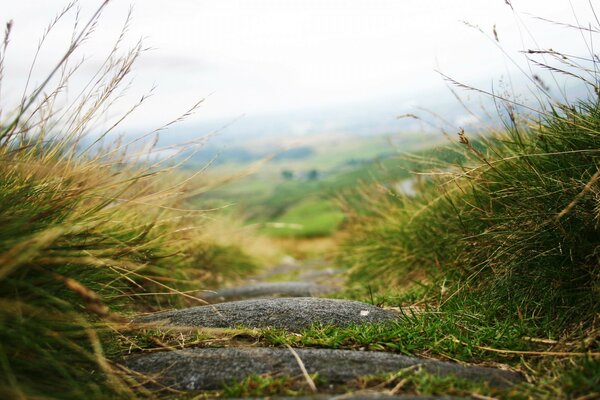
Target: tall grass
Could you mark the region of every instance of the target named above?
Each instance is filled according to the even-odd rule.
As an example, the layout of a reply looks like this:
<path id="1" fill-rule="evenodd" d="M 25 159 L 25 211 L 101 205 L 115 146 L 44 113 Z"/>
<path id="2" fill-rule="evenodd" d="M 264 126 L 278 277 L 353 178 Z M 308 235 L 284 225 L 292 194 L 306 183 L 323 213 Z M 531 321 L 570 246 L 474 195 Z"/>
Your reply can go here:
<path id="1" fill-rule="evenodd" d="M 148 393 L 137 387 L 136 377 L 106 357 L 105 352 L 119 346 L 119 330 L 126 329 L 126 315 L 139 311 L 200 301 L 187 292 L 199 290 L 212 279 L 254 268 L 254 262 L 240 250 L 228 253 L 210 241 L 203 229 L 205 212 L 188 208 L 186 199 L 193 191 L 199 177 L 177 175 L 175 162 L 150 156 L 155 146 L 142 153 L 140 144 L 162 129 L 129 141 L 122 140 L 111 143 L 105 139 L 124 118 L 143 103 L 145 96 L 109 128 L 98 131 L 98 122 L 120 96 L 132 67 L 144 50 L 141 41 L 130 50 L 122 50 L 129 17 L 121 34 L 96 73 L 86 76 L 87 85 L 73 97 L 64 95 L 70 81 L 81 71 L 76 56 L 99 23 L 106 0 L 88 21 L 79 21 L 63 56 L 38 86 L 27 83 L 21 102 L 12 109 L 3 110 L 0 131 L 0 398 L 134 398 Z M 54 27 L 76 11 L 72 2 L 50 24 L 40 43 L 40 49 Z M 0 61 L 0 71 L 3 71 L 12 25 L 7 23 Z"/>
<path id="2" fill-rule="evenodd" d="M 568 104 L 544 97 L 537 112 L 526 115 L 516 113 L 515 100 L 491 94 L 506 111 L 505 128 L 476 141 L 461 129 L 451 147 L 463 154 L 458 163 L 447 163 L 421 183 L 420 193 L 415 199 L 387 190 L 365 189 L 361 201 L 347 204 L 350 226 L 342 257 L 343 262 L 352 265 L 355 281 L 368 279 L 383 286 L 419 281 L 434 285 L 442 295 L 438 304 L 461 303 L 464 313 L 471 313 L 491 325 L 499 321 L 515 321 L 539 327 L 539 334 L 560 336 L 576 330 L 587 329 L 586 338 L 594 338 L 598 331 L 597 318 L 600 308 L 600 271 L 598 267 L 600 243 L 600 169 L 600 104 L 598 92 L 597 54 L 582 58 L 543 50 L 530 50 L 529 55 L 549 55 L 558 64 L 541 61 L 535 63 L 556 74 L 577 77 L 588 84 L 590 96 Z M 599 33 L 599 26 L 577 27 L 591 36 Z M 541 93 L 547 92 L 538 76 L 531 77 Z M 587 345 L 598 347 L 597 340 L 590 340 Z M 520 108 L 532 109 L 528 103 Z"/>

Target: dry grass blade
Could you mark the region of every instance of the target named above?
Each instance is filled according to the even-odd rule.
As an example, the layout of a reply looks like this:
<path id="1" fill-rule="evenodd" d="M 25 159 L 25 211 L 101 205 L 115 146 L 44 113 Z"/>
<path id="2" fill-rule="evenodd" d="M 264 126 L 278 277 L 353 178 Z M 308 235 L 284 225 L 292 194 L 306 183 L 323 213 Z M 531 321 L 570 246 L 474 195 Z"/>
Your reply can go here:
<path id="1" fill-rule="evenodd" d="M 109 2 L 111 0 L 104 0 L 104 1 L 92 16 L 87 23 L 82 29 L 76 38 L 71 44 L 59 62 L 40 85 L 30 94 L 24 97 L 24 101 L 15 117 L 0 133 L 0 140 L 4 139 L 8 135 L 16 129 L 22 116 L 36 100 L 54 76 L 63 66 L 69 59 L 73 53 L 81 44 L 86 37 L 94 27 L 102 11 Z"/>
<path id="2" fill-rule="evenodd" d="M 569 213 L 586 194 L 592 189 L 593 185 L 597 182 L 600 177 L 600 170 L 594 173 L 594 174 L 584 187 L 582 191 L 578 193 L 576 197 L 556 216 L 556 220 L 559 220 Z"/>
<path id="3" fill-rule="evenodd" d="M 304 364 L 297 352 L 288 344 L 285 345 L 292 354 L 299 366 L 302 372 L 303 376 L 312 392 L 317 393 L 317 388 L 314 382 L 314 381 L 308 373 Z"/>

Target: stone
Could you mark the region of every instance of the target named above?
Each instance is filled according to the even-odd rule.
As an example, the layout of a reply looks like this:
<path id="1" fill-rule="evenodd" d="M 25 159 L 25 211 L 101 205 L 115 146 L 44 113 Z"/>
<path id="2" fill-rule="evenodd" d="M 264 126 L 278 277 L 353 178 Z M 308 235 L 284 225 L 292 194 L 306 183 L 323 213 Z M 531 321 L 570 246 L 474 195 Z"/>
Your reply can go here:
<path id="1" fill-rule="evenodd" d="M 189 350 L 168 351 L 132 356 L 125 360 L 125 366 L 137 372 L 151 376 L 163 385 L 182 390 L 198 390 L 219 389 L 225 384 L 240 381 L 252 374 L 277 374 L 302 378 L 302 374 L 298 363 L 289 349 L 281 348 L 198 348 Z M 479 382 L 486 382 L 492 387 L 505 388 L 515 383 L 523 381 L 523 377 L 515 372 L 487 367 L 467 366 L 455 363 L 409 357 L 393 353 L 326 349 L 295 349 L 309 374 L 317 373 L 329 385 L 346 384 L 361 376 L 383 373 L 393 373 L 409 367 L 420 367 L 433 374 L 441 376 L 453 375 L 461 378 Z"/>
<path id="2" fill-rule="evenodd" d="M 368 400 L 377 399 L 400 400 L 467 400 L 472 398 L 468 398 L 452 396 L 419 395 L 390 395 L 384 392 L 371 392 L 361 391 L 357 393 L 347 393 L 336 395 L 322 395 L 318 394 L 311 396 L 287 397 L 268 397 L 272 400 Z M 259 398 L 244 398 L 247 400 L 253 399 L 257 400 L 259 399 L 264 400 L 264 396 Z M 235 400 L 235 398 L 230 399 Z"/>
<path id="3" fill-rule="evenodd" d="M 251 328 L 263 328 L 272 327 L 297 332 L 317 323 L 338 326 L 345 326 L 366 323 L 379 323 L 393 320 L 398 318 L 400 314 L 356 301 L 300 297 L 298 298 L 280 298 L 247 300 L 194 307 L 136 317 L 132 322 L 137 323 L 154 323 L 166 326 L 204 327 L 215 328 L 233 328 L 240 326 Z"/>
<path id="4" fill-rule="evenodd" d="M 314 283 L 306 282 L 266 282 L 261 283 L 222 289 L 209 293 L 204 293 L 198 296 L 202 299 L 213 304 L 237 300 L 259 298 L 282 297 L 311 297 L 333 292 L 332 288 Z"/>
<path id="5" fill-rule="evenodd" d="M 302 280 L 300 281 L 311 282 L 320 281 L 328 278 L 337 277 L 347 271 L 339 268 L 325 268 L 327 269 L 308 271 L 303 273 L 299 275 L 298 279 Z"/>

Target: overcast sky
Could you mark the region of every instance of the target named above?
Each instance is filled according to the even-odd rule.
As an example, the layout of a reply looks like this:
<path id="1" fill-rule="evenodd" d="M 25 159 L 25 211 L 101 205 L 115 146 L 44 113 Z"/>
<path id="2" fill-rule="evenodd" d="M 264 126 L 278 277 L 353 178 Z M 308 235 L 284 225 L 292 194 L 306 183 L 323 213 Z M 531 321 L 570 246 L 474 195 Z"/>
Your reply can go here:
<path id="1" fill-rule="evenodd" d="M 491 37 L 494 24 L 500 41 L 509 55 L 522 62 L 518 50 L 535 47 L 561 49 L 574 53 L 586 53 L 583 39 L 565 28 L 536 21 L 531 15 L 569 23 L 587 23 L 593 20 L 588 0 L 512 0 L 515 12 L 502 0 L 152 0 L 113 0 L 106 9 L 94 37 L 83 50 L 89 59 L 86 71 L 91 72 L 118 34 L 130 5 L 134 7 L 132 24 L 128 36 L 132 44 L 141 36 L 153 50 L 142 57 L 132 75 L 136 77 L 132 94 L 141 93 L 156 84 L 158 88 L 152 100 L 129 121 L 134 124 L 153 124 L 163 122 L 184 110 L 197 99 L 211 94 L 195 118 L 229 117 L 244 114 L 250 115 L 362 102 L 443 90 L 444 82 L 434 71 L 438 69 L 461 81 L 477 83 L 516 73 L 511 63 L 489 39 L 462 21 L 478 26 Z M 39 38 L 49 21 L 67 2 L 63 0 L 0 0 L 0 21 L 14 20 L 12 39 L 6 58 L 6 73 L 1 102 L 6 107 L 19 95 Z M 74 17 L 74 12 L 51 35 L 34 73 L 34 80 L 39 82 L 64 53 Z M 83 0 L 80 5 L 83 16 L 88 16 L 101 1 Z"/>

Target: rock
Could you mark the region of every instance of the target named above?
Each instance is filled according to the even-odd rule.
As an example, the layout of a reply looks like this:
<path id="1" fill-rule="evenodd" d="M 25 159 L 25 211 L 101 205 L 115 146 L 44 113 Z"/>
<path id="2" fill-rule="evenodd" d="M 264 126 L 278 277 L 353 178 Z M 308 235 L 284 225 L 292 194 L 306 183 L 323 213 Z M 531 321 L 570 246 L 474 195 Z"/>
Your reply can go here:
<path id="1" fill-rule="evenodd" d="M 306 267 L 302 264 L 294 262 L 295 263 L 287 262 L 289 263 L 284 263 L 271 267 L 267 269 L 261 274 L 254 276 L 253 279 L 258 280 L 262 280 L 270 278 L 278 275 L 294 273 Z"/>
<path id="2" fill-rule="evenodd" d="M 248 300 L 195 307 L 160 313 L 137 317 L 131 322 L 138 323 L 160 323 L 166 326 L 210 327 L 215 328 L 230 328 L 242 325 L 249 328 L 261 328 L 272 327 L 294 331 L 299 331 L 316 323 L 344 326 L 365 323 L 378 323 L 398 319 L 398 314 L 392 311 L 385 310 L 371 305 L 355 301 L 313 298 L 300 297 L 302 298 L 285 298 Z"/>
<path id="3" fill-rule="evenodd" d="M 128 368 L 143 374 L 151 374 L 162 384 L 179 390 L 201 390 L 221 388 L 223 384 L 239 381 L 252 374 L 280 374 L 290 376 L 302 376 L 299 365 L 290 350 L 281 348 L 199 348 L 193 349 L 143 354 L 129 358 L 124 362 Z M 524 380 L 519 373 L 486 367 L 466 366 L 454 363 L 408 357 L 393 353 L 322 349 L 295 349 L 310 375 L 315 372 L 329 384 L 345 384 L 360 376 L 382 373 L 393 373 L 408 367 L 420 366 L 430 373 L 441 376 L 452 375 L 473 381 L 486 382 L 493 387 L 503 388 Z"/>
<path id="4" fill-rule="evenodd" d="M 272 400 L 350 400 L 368 400 L 377 399 L 400 400 L 466 400 L 471 398 L 451 396 L 418 395 L 390 395 L 383 392 L 364 392 L 362 391 L 358 393 L 346 393 L 338 395 L 320 395 L 293 397 L 268 397 Z M 245 398 L 245 400 L 249 400 L 253 399 L 256 400 L 265 398 L 261 397 L 259 398 Z M 233 397 L 231 400 L 235 400 Z"/>
<path id="5" fill-rule="evenodd" d="M 302 281 L 309 282 L 313 282 L 315 281 L 338 276 L 345 272 L 346 270 L 338 268 L 325 268 L 327 269 L 309 271 L 304 273 L 300 274 L 298 278 Z"/>
<path id="6" fill-rule="evenodd" d="M 252 277 L 251 280 L 256 281 L 261 281 L 281 275 L 298 274 L 308 271 L 314 271 L 319 270 L 328 265 L 325 260 L 319 259 L 307 260 L 300 262 L 291 257 L 285 257 L 281 264 L 276 265 L 269 268 L 265 269 L 263 273 Z"/>
<path id="7" fill-rule="evenodd" d="M 235 300 L 258 298 L 281 297 L 309 297 L 329 293 L 334 291 L 332 288 L 308 282 L 267 282 L 218 290 L 212 293 L 204 293 L 198 297 L 212 304 Z"/>

